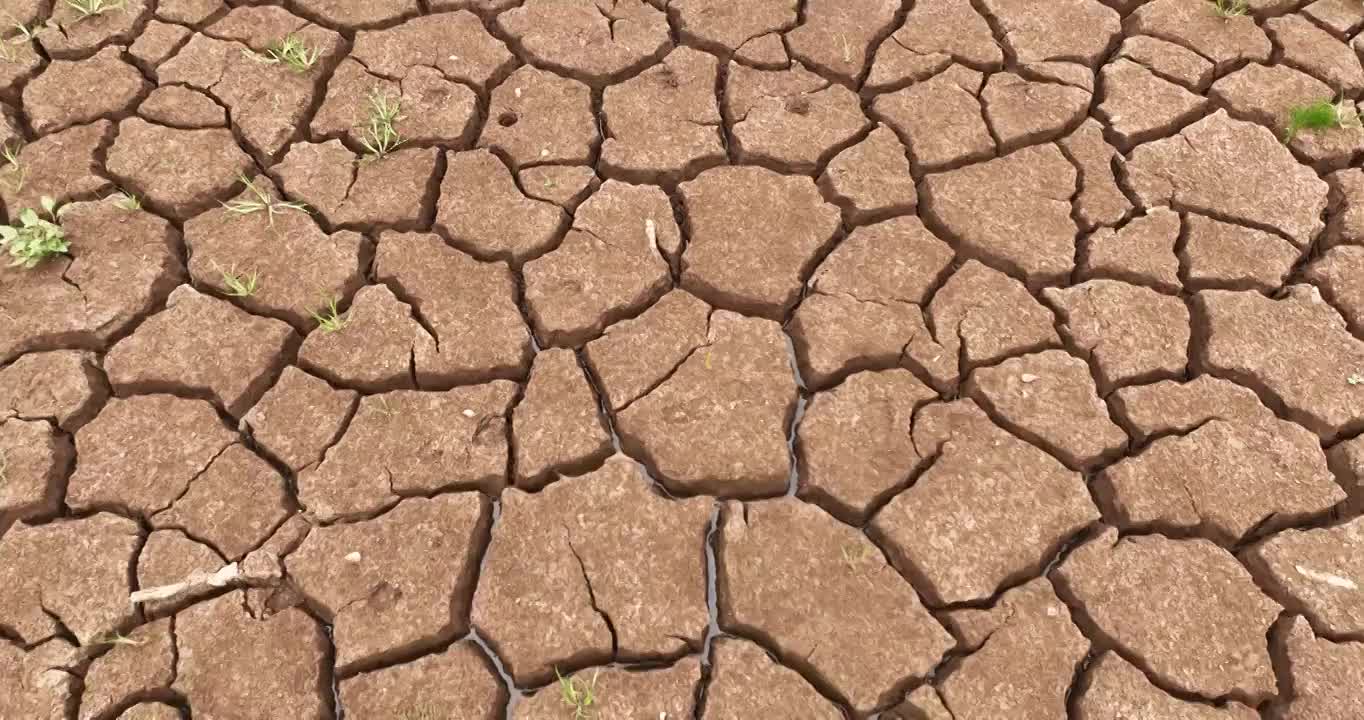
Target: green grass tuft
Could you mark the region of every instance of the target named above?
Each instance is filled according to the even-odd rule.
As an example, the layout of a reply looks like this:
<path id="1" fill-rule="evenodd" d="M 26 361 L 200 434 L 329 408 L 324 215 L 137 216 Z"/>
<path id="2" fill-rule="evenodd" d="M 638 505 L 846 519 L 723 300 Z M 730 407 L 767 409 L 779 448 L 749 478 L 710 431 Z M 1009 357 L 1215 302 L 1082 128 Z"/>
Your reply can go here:
<path id="1" fill-rule="evenodd" d="M 597 674 L 595 671 L 590 682 L 584 684 L 574 677 L 563 677 L 556 668 L 555 672 L 557 677 L 562 701 L 572 709 L 571 720 L 590 720 L 596 717 L 596 713 L 593 707 L 596 703 L 595 693 Z"/>
<path id="2" fill-rule="evenodd" d="M 32 269 L 51 256 L 63 254 L 69 251 L 69 243 L 58 221 L 62 211 L 51 197 L 43 196 L 41 202 L 46 218 L 31 208 L 24 208 L 18 215 L 18 225 L 0 225 L 0 246 L 6 247 L 13 259 L 9 266 Z"/>
<path id="3" fill-rule="evenodd" d="M 375 159 L 382 158 L 397 148 L 404 142 L 395 126 L 396 121 L 402 120 L 400 100 L 390 98 L 380 90 L 374 90 L 369 97 L 369 116 L 361 137 L 360 142 L 366 151 L 369 158 Z"/>
<path id="4" fill-rule="evenodd" d="M 343 329 L 348 322 L 348 318 L 339 311 L 338 306 L 339 302 L 337 298 L 332 297 L 325 300 L 324 310 L 312 312 L 312 317 L 317 323 L 320 330 L 325 333 L 332 333 Z"/>
<path id="5" fill-rule="evenodd" d="M 0 158 L 7 163 L 0 171 L 0 181 L 13 192 L 18 193 L 23 189 L 26 177 L 26 169 L 20 160 L 21 144 L 7 142 L 0 146 Z"/>
<path id="6" fill-rule="evenodd" d="M 1214 13 L 1223 18 L 1231 18 L 1245 16 L 1249 14 L 1249 6 L 1247 0 L 1210 0 L 1210 4 Z"/>
<path id="7" fill-rule="evenodd" d="M 254 197 L 251 199 L 237 200 L 221 203 L 226 210 L 237 215 L 249 215 L 261 212 L 267 212 L 268 222 L 272 227 L 277 215 L 289 210 L 299 211 L 307 215 L 310 211 L 304 203 L 274 200 L 269 193 L 257 186 L 252 179 L 248 179 L 243 175 L 239 175 L 238 179 Z"/>
<path id="8" fill-rule="evenodd" d="M 1288 121 L 1284 138 L 1285 143 L 1291 142 L 1302 131 L 1319 131 L 1347 127 L 1358 128 L 1360 124 L 1359 115 L 1347 99 L 1333 104 L 1328 99 L 1291 108 L 1288 114 Z"/>
<path id="9" fill-rule="evenodd" d="M 64 0 L 65 4 L 78 12 L 81 20 L 99 15 L 112 10 L 124 10 L 126 0 Z"/>
<path id="10" fill-rule="evenodd" d="M 236 272 L 235 268 L 230 271 L 220 271 L 223 284 L 227 289 L 226 294 L 232 297 L 244 298 L 253 296 L 260 287 L 260 279 L 258 271 L 253 270 L 249 274 Z"/>
<path id="11" fill-rule="evenodd" d="M 119 198 L 115 201 L 115 205 L 121 209 L 131 212 L 140 210 L 142 206 L 140 197 L 128 191 L 118 191 Z"/>
<path id="12" fill-rule="evenodd" d="M 280 40 L 270 43 L 265 49 L 264 53 L 256 53 L 249 50 L 244 51 L 247 56 L 261 63 L 282 65 L 299 74 L 305 73 L 313 68 L 320 57 L 320 50 L 308 47 L 302 38 L 296 34 L 290 33 Z"/>

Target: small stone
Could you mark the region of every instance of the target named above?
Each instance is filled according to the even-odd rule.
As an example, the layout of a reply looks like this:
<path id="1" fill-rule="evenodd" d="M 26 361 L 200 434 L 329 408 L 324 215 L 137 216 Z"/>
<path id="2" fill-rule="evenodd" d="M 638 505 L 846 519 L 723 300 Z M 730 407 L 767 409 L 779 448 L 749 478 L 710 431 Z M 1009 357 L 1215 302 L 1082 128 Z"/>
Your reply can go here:
<path id="1" fill-rule="evenodd" d="M 213 406 L 206 402 L 158 394 L 112 399 L 98 417 L 75 434 L 76 445 L 80 460 L 67 488 L 67 504 L 77 511 L 113 507 L 147 517 L 170 506 L 224 449 L 236 441 L 236 434 L 225 428 Z"/>
<path id="2" fill-rule="evenodd" d="M 1307 622 L 1297 616 L 1274 643 L 1282 648 L 1293 692 L 1283 703 L 1283 717 L 1307 720 L 1326 720 L 1359 716 L 1364 710 L 1364 696 L 1357 691 L 1364 683 L 1364 642 L 1337 642 L 1315 637 Z"/>
<path id="3" fill-rule="evenodd" d="M 398 391 L 364 397 L 341 439 L 331 446 L 320 464 L 302 471 L 297 480 L 299 502 L 321 522 L 374 513 L 394 504 L 401 496 L 476 489 L 495 495 L 506 483 L 507 453 L 506 417 L 517 387 L 509 381 L 495 381 L 489 384 L 462 387 L 443 392 Z M 459 411 L 474 408 L 475 416 L 467 417 Z"/>
<path id="4" fill-rule="evenodd" d="M 793 497 L 746 505 L 729 502 L 722 513 L 718 546 L 719 575 L 717 581 L 720 629 L 769 638 L 783 663 L 813 675 L 829 685 L 860 714 L 888 701 L 896 686 L 907 678 L 925 676 L 954 643 L 923 607 L 913 587 L 888 565 L 867 536 Z M 826 643 L 833 632 L 845 641 Z"/>
<path id="5" fill-rule="evenodd" d="M 1080 280 L 1106 278 L 1149 287 L 1163 293 L 1177 293 L 1183 285 L 1179 275 L 1180 261 L 1175 252 L 1182 226 L 1180 215 L 1166 208 L 1155 208 L 1145 215 L 1134 218 L 1120 229 L 1099 228 L 1082 241 L 1078 271 Z"/>
<path id="6" fill-rule="evenodd" d="M 282 717 L 301 718 L 322 717 L 331 703 L 322 697 L 330 672 L 329 644 L 322 627 L 300 608 L 289 609 L 260 621 L 249 616 L 244 609 L 242 595 L 234 592 L 193 606 L 176 615 L 175 635 L 179 652 L 174 689 L 185 697 L 196 713 L 208 717 Z"/>
<path id="7" fill-rule="evenodd" d="M 295 332 L 284 322 L 248 314 L 229 303 L 202 294 L 187 284 L 170 293 L 165 310 L 145 320 L 133 334 L 114 345 L 103 362 L 111 384 L 117 392 L 186 392 L 207 394 L 231 415 L 240 417 L 263 394 L 285 363 L 284 352 L 298 341 Z"/>
<path id="8" fill-rule="evenodd" d="M 552 474 L 567 475 L 583 471 L 605 459 L 611 453 L 611 438 L 598 412 L 597 400 L 572 350 L 554 349 L 540 352 L 536 357 L 523 397 L 513 413 L 512 425 L 514 434 L 516 481 L 518 487 L 534 490 L 550 482 Z"/>
<path id="9" fill-rule="evenodd" d="M 1267 579 L 1274 596 L 1291 612 L 1305 615 L 1319 633 L 1333 637 L 1364 637 L 1364 557 L 1364 519 L 1357 518 L 1349 522 L 1328 527 L 1302 530 L 1288 529 L 1242 551 L 1241 558 L 1260 578 Z"/>
<path id="10" fill-rule="evenodd" d="M 1204 539 L 1175 540 L 1159 535 L 1131 536 L 1119 539 L 1117 530 L 1111 529 L 1072 552 L 1052 575 L 1061 595 L 1082 609 L 1099 630 L 1124 655 L 1142 663 L 1154 678 L 1179 691 L 1210 697 L 1234 696 L 1237 700 L 1254 704 L 1276 693 L 1275 677 L 1265 640 L 1267 630 L 1282 608 L 1261 593 L 1250 576 L 1229 553 Z"/>
<path id="11" fill-rule="evenodd" d="M 461 153 L 447 152 L 447 170 L 441 188 L 436 214 L 436 228 L 457 247 L 482 260 L 504 259 L 515 266 L 548 250 L 568 225 L 569 219 L 565 212 L 554 204 L 528 198 L 516 187 L 510 172 L 500 159 L 486 149 Z"/>
<path id="12" fill-rule="evenodd" d="M 415 707 L 440 717 L 492 718 L 501 712 L 507 701 L 507 694 L 487 660 L 472 642 L 462 641 L 443 652 L 422 657 L 410 662 L 365 673 L 344 679 L 340 682 L 340 704 L 344 706 L 348 715 L 362 720 L 401 717 L 405 711 Z"/>
<path id="13" fill-rule="evenodd" d="M 292 366 L 284 369 L 278 381 L 242 419 L 253 438 L 264 450 L 295 472 L 321 460 L 325 449 L 337 439 L 356 405 L 357 393 L 351 390 L 335 389 L 323 380 Z"/>
<path id="14" fill-rule="evenodd" d="M 998 159 L 931 176 L 923 182 L 922 211 L 952 235 L 959 254 L 998 264 L 1023 277 L 1027 284 L 1034 287 L 1068 278 L 1074 267 L 1076 224 L 1071 215 L 1071 200 L 1079 181 L 1076 169 L 1054 144 L 1028 147 Z"/>
<path id="15" fill-rule="evenodd" d="M 917 194 L 904 147 L 891 129 L 879 124 L 864 140 L 838 154 L 827 166 L 817 182 L 840 205 L 849 224 L 862 225 L 888 216 L 912 212 L 917 204 Z"/>
<path id="16" fill-rule="evenodd" d="M 472 610 L 472 622 L 495 650 L 518 685 L 551 681 L 557 667 L 665 658 L 700 649 L 707 622 L 704 547 L 713 507 L 708 499 L 671 500 L 655 492 L 636 462 L 618 456 L 588 475 L 560 480 L 534 495 L 514 489 L 504 492 L 501 515 L 486 556 Z M 619 507 L 632 508 L 627 514 L 611 511 Z"/>
<path id="17" fill-rule="evenodd" d="M 824 201 L 810 178 L 784 175 L 759 167 L 716 167 L 679 186 L 690 238 L 682 260 L 682 285 L 714 306 L 780 320 L 798 299 L 800 288 L 816 260 L 832 242 L 840 220 L 838 209 Z"/>
<path id="18" fill-rule="evenodd" d="M 336 672 L 344 677 L 435 646 L 468 632 L 467 613 L 473 591 L 479 546 L 490 521 L 489 501 L 474 493 L 458 493 L 429 498 L 409 498 L 375 519 L 315 528 L 284 563 L 291 579 L 331 625 L 336 651 Z M 361 547 L 360 562 L 348 561 L 346 549 Z"/>
<path id="19" fill-rule="evenodd" d="M 1070 468 L 1086 469 L 1116 458 L 1127 450 L 1128 436 L 1109 418 L 1107 406 L 1099 396 L 1088 363 L 1061 350 L 1048 351 L 1012 358 L 992 367 L 978 369 L 971 374 L 964 392 L 1020 434 L 1055 455 Z"/>
<path id="20" fill-rule="evenodd" d="M 843 716 L 836 706 L 822 696 L 795 671 L 779 664 L 760 646 L 745 640 L 720 636 L 714 641 L 709 684 L 707 688 L 705 710 L 699 720 L 776 717 L 798 717 L 809 720 L 841 720 Z"/>
<path id="21" fill-rule="evenodd" d="M 811 499 L 843 521 L 860 527 L 870 510 L 921 467 L 927 460 L 919 455 L 911 439 L 913 413 L 937 395 L 904 369 L 893 370 L 854 374 L 834 389 L 814 395 L 798 427 L 796 450 L 801 469 L 798 492 L 801 497 Z"/>
<path id="22" fill-rule="evenodd" d="M 10 636 L 29 646 L 67 631 L 82 645 L 88 645 L 105 633 L 129 626 L 135 614 L 128 602 L 130 566 L 143 541 L 136 522 L 110 513 L 99 513 L 83 519 L 65 519 L 42 525 L 17 524 L 0 537 L 0 624 Z M 12 647 L 7 641 L 0 648 Z"/>
<path id="23" fill-rule="evenodd" d="M 970 400 L 926 407 L 917 415 L 913 435 L 918 454 L 939 457 L 908 489 L 893 498 L 871 521 L 870 526 L 898 568 L 923 580 L 916 586 L 930 603 L 941 604 L 987 599 L 1013 579 L 1036 575 L 1049 559 L 1075 533 L 1100 517 L 1079 474 L 1068 470 L 1053 457 L 996 427 Z"/>
<path id="24" fill-rule="evenodd" d="M 788 359 L 786 339 L 777 323 L 723 311 L 712 314 L 704 345 L 691 352 L 671 376 L 616 416 L 616 429 L 627 454 L 642 459 L 673 492 L 749 497 L 778 494 L 788 485 L 791 461 L 786 435 L 797 403 L 797 385 Z"/>
<path id="25" fill-rule="evenodd" d="M 1231 701 L 1221 708 L 1177 699 L 1152 684 L 1142 672 L 1113 651 L 1102 653 L 1090 666 L 1088 672 L 1088 685 L 1078 701 L 1078 720 L 1110 720 L 1128 717 L 1158 717 L 1164 720 L 1257 720 L 1260 716 L 1255 710 L 1239 702 Z"/>

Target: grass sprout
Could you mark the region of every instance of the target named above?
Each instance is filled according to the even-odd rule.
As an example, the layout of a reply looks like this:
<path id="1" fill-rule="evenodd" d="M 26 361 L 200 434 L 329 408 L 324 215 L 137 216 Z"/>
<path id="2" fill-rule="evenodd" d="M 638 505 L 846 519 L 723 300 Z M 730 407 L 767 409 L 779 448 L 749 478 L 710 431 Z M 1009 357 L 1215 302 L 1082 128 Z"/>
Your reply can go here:
<path id="1" fill-rule="evenodd" d="M 121 191 L 118 193 L 119 197 L 114 204 L 119 208 L 130 212 L 140 210 L 142 206 L 141 199 L 136 195 L 127 191 Z"/>
<path id="2" fill-rule="evenodd" d="M 36 31 L 6 13 L 5 15 L 8 19 L 8 26 L 16 29 L 16 34 L 7 38 L 0 39 L 0 61 L 11 62 L 18 59 L 17 46 L 30 43 L 35 39 Z"/>
<path id="3" fill-rule="evenodd" d="M 556 674 L 563 703 L 572 709 L 571 720 L 590 720 L 597 715 L 593 707 L 596 703 L 595 692 L 597 673 L 594 673 L 590 682 L 584 683 L 571 676 L 566 678 L 560 674 L 556 668 Z"/>
<path id="4" fill-rule="evenodd" d="M 136 640 L 117 632 L 110 632 L 94 639 L 92 644 L 101 645 L 109 645 L 142 646 L 146 644 L 147 639 Z"/>
<path id="5" fill-rule="evenodd" d="M 1284 143 L 1291 142 L 1302 131 L 1317 131 L 1340 128 L 1361 128 L 1359 113 L 1348 100 L 1343 99 L 1337 103 L 1326 100 L 1319 101 L 1291 108 L 1288 113 L 1288 123 L 1285 130 Z"/>
<path id="6" fill-rule="evenodd" d="M 397 121 L 402 120 L 400 100 L 390 98 L 380 90 L 375 89 L 369 96 L 369 115 L 367 123 L 363 130 L 360 142 L 370 158 L 382 158 L 402 144 L 403 140 L 395 127 Z"/>
<path id="7" fill-rule="evenodd" d="M 64 0 L 65 4 L 75 10 L 80 16 L 80 20 L 100 15 L 110 10 L 124 10 L 126 0 Z"/>
<path id="8" fill-rule="evenodd" d="M 226 294 L 231 297 L 244 298 L 253 296 L 260 287 L 260 279 L 259 272 L 254 270 L 249 273 L 238 273 L 235 268 L 229 271 L 220 271 L 223 284 L 227 289 Z"/>
<path id="9" fill-rule="evenodd" d="M 13 192 L 17 193 L 22 190 L 26 177 L 26 170 L 19 157 L 23 145 L 7 142 L 0 146 L 0 158 L 6 162 L 5 168 L 0 168 L 0 181 Z"/>
<path id="10" fill-rule="evenodd" d="M 324 310 L 312 312 L 312 317 L 317 323 L 320 330 L 325 333 L 331 333 L 339 331 L 347 325 L 348 319 L 339 311 L 337 298 L 332 297 L 325 300 Z"/>
<path id="11" fill-rule="evenodd" d="M 299 75 L 313 69 L 320 57 L 320 49 L 310 48 L 301 37 L 294 33 L 289 33 L 282 38 L 267 45 L 263 53 L 257 53 L 247 50 L 242 51 L 253 59 L 261 63 L 283 65 Z"/>
<path id="12" fill-rule="evenodd" d="M 256 185 L 253 180 L 247 178 L 243 175 L 239 175 L 238 180 L 243 183 L 253 197 L 249 199 L 239 199 L 221 203 L 226 210 L 237 215 L 250 215 L 261 212 L 267 213 L 268 223 L 273 226 L 276 216 L 288 210 L 292 210 L 308 214 L 309 210 L 305 203 L 276 200 L 267 192 Z"/>
<path id="13" fill-rule="evenodd" d="M 0 449 L 0 487 L 1 487 L 8 482 L 7 472 L 8 470 L 8 459 L 6 453 L 3 449 Z"/>
<path id="14" fill-rule="evenodd" d="M 1210 0 L 1210 4 L 1214 13 L 1220 17 L 1229 19 L 1248 15 L 1250 9 L 1247 0 Z"/>
<path id="15" fill-rule="evenodd" d="M 43 196 L 40 201 L 46 218 L 31 208 L 26 208 L 19 212 L 17 225 L 0 225 L 0 245 L 6 248 L 13 259 L 9 266 L 32 269 L 51 256 L 63 254 L 69 251 L 69 243 L 58 221 L 62 211 L 52 197 Z"/>

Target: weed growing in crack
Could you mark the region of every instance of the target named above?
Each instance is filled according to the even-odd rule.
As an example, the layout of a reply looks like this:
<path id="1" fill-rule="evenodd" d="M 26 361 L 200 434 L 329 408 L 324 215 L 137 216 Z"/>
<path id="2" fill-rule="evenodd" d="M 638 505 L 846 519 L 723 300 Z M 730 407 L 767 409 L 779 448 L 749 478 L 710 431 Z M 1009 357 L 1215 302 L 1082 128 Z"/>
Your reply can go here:
<path id="1" fill-rule="evenodd" d="M 1247 0 L 1210 0 L 1210 4 L 1214 13 L 1218 16 L 1227 19 L 1249 15 L 1249 6 Z"/>
<path id="2" fill-rule="evenodd" d="M 97 16 L 112 10 L 125 10 L 126 0 L 64 0 L 65 4 L 73 9 L 80 15 L 79 20 Z"/>
<path id="3" fill-rule="evenodd" d="M 17 193 L 22 190 L 26 177 L 26 169 L 20 160 L 19 155 L 22 149 L 22 144 L 7 142 L 0 146 L 0 158 L 6 162 L 5 167 L 0 169 L 1 182 L 13 192 Z"/>
<path id="4" fill-rule="evenodd" d="M 347 324 L 348 320 L 338 309 L 338 298 L 332 297 L 325 300 L 325 309 L 311 313 L 312 317 L 317 323 L 320 330 L 325 333 L 331 333 L 339 331 Z"/>
<path id="5" fill-rule="evenodd" d="M 235 269 L 228 271 L 220 271 L 223 283 L 227 289 L 226 294 L 231 297 L 244 298 L 253 296 L 260 287 L 258 271 L 253 270 L 249 274 L 237 273 Z"/>
<path id="6" fill-rule="evenodd" d="M 117 632 L 110 632 L 92 639 L 92 644 L 97 645 L 110 645 L 141 646 L 146 644 L 147 640 L 136 640 Z"/>
<path id="7" fill-rule="evenodd" d="M 18 214 L 18 225 L 0 225 L 0 246 L 6 247 L 13 258 L 10 267 L 21 266 L 26 269 L 32 269 L 49 257 L 69 252 L 69 243 L 58 221 L 62 210 L 51 197 L 45 196 L 41 198 L 41 206 L 47 218 L 42 217 L 39 213 L 31 208 L 26 208 Z"/>
<path id="8" fill-rule="evenodd" d="M 370 159 L 382 158 L 394 150 L 404 142 L 394 125 L 397 121 L 402 120 L 400 100 L 391 99 L 380 90 L 375 89 L 369 96 L 369 116 L 360 141 Z"/>
<path id="9" fill-rule="evenodd" d="M 119 199 L 115 200 L 115 205 L 121 209 L 131 212 L 140 210 L 142 206 L 140 197 L 128 191 L 119 191 Z"/>
<path id="10" fill-rule="evenodd" d="M 1337 103 L 1324 100 L 1291 108 L 1289 112 L 1288 124 L 1285 132 L 1284 143 L 1291 142 L 1301 131 L 1316 131 L 1340 128 L 1360 128 L 1361 123 L 1358 111 L 1353 107 L 1349 100 L 1343 99 Z"/>
<path id="11" fill-rule="evenodd" d="M 263 53 L 256 53 L 249 50 L 242 51 L 250 58 L 264 64 L 284 65 L 294 72 L 301 74 L 313 69 L 320 57 L 320 50 L 308 47 L 302 38 L 294 33 L 289 33 L 282 38 L 267 45 Z"/>
<path id="12" fill-rule="evenodd" d="M 579 682 L 577 678 L 562 676 L 556 667 L 555 671 L 563 703 L 573 709 L 572 720 L 590 720 L 597 715 L 592 708 L 596 704 L 595 689 L 597 678 L 597 672 L 594 673 L 590 682 L 586 683 Z"/>
<path id="13" fill-rule="evenodd" d="M 7 473 L 8 469 L 8 460 L 6 452 L 2 449 L 0 449 L 0 487 L 3 487 L 8 481 Z"/>
<path id="14" fill-rule="evenodd" d="M 254 181 L 240 174 L 238 178 L 253 195 L 254 199 L 236 200 L 222 203 L 223 207 L 231 213 L 245 216 L 260 212 L 267 212 L 268 222 L 273 227 L 275 216 L 289 210 L 299 211 L 307 215 L 310 211 L 304 203 L 275 200 L 265 191 L 255 185 Z"/>
<path id="15" fill-rule="evenodd" d="M 0 39 L 0 61 L 11 62 L 17 59 L 16 46 L 31 43 L 35 37 L 36 31 L 15 19 L 7 13 L 5 15 L 8 20 L 9 26 L 16 30 L 16 35 L 6 38 Z"/>

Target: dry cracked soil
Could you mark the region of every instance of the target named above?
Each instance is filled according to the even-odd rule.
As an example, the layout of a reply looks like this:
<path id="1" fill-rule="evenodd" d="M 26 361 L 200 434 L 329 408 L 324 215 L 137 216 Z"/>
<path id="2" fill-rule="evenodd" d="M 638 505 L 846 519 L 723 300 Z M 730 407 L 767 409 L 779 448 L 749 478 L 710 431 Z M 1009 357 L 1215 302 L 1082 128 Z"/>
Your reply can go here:
<path id="1" fill-rule="evenodd" d="M 1093 0 L 0 0 L 7 27 L 0 41 L 0 202 L 10 223 L 51 196 L 69 248 L 30 267 L 0 267 L 0 720 L 1361 720 L 1364 705 L 1364 130 L 1349 122 L 1288 134 L 1292 109 L 1329 100 L 1345 122 L 1364 96 L 1364 6 L 1357 0 L 1226 0 Z"/>

